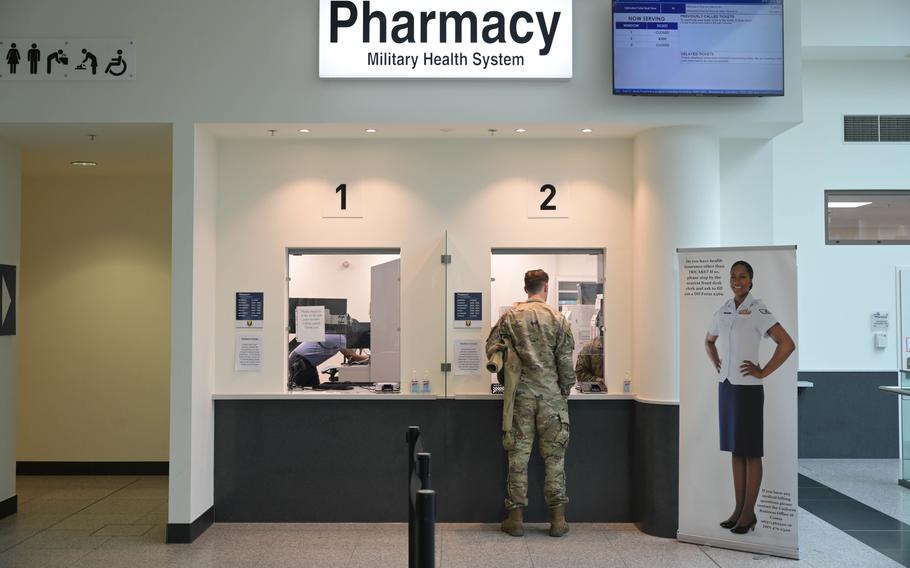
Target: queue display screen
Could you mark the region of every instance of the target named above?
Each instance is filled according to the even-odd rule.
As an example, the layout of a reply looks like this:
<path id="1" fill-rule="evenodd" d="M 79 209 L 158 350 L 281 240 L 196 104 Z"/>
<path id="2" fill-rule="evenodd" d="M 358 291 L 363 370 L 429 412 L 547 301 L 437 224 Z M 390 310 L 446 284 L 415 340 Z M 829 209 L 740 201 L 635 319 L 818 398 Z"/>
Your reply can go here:
<path id="1" fill-rule="evenodd" d="M 746 96 L 784 96 L 783 9 L 782 0 L 724 0 L 672 2 L 656 0 L 628 1 L 613 2 L 613 70 L 614 94 L 621 95 Z"/>

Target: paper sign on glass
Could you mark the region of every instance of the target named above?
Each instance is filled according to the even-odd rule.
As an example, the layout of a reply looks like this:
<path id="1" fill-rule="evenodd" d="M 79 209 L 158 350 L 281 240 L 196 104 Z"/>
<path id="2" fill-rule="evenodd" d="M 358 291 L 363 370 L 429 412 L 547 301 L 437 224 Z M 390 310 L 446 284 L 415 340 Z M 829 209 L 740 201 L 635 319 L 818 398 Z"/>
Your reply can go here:
<path id="1" fill-rule="evenodd" d="M 261 371 L 262 352 L 262 340 L 261 336 L 255 335 L 237 335 L 235 341 L 235 372 L 257 372 Z"/>
<path id="2" fill-rule="evenodd" d="M 296 339 L 300 342 L 318 342 L 325 341 L 325 310 L 324 306 L 297 306 L 295 313 Z"/>
<path id="3" fill-rule="evenodd" d="M 455 355 L 454 374 L 457 376 L 480 376 L 483 362 L 481 340 L 459 340 L 454 342 L 455 350 Z"/>

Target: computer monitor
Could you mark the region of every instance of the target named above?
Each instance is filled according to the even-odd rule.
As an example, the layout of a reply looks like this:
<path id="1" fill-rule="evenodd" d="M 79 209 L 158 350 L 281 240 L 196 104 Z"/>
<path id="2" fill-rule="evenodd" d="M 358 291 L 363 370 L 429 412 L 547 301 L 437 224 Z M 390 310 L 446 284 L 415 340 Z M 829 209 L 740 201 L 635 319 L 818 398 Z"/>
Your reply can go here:
<path id="1" fill-rule="evenodd" d="M 345 334 L 348 348 L 355 349 L 366 349 L 370 348 L 370 322 L 360 322 L 356 321 L 352 321 Z"/>

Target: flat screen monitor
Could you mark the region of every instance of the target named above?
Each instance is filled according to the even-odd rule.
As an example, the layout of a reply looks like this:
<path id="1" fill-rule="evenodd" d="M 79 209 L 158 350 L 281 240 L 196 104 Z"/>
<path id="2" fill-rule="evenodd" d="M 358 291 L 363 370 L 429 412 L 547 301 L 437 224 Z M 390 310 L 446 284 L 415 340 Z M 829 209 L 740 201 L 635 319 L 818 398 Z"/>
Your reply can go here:
<path id="1" fill-rule="evenodd" d="M 654 0 L 622 0 L 613 2 L 613 92 L 617 95 L 728 96 L 784 96 L 783 0 L 684 0 L 676 1 Z"/>

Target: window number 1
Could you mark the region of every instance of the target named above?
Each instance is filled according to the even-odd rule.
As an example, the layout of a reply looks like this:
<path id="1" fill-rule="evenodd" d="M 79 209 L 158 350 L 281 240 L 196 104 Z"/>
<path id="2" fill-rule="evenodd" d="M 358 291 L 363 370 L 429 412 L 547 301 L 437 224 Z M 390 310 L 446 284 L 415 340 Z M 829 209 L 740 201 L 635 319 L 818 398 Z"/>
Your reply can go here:
<path id="1" fill-rule="evenodd" d="M 541 192 L 549 192 L 549 194 L 540 205 L 540 211 L 554 211 L 557 209 L 556 205 L 551 205 L 550 203 L 556 195 L 556 188 L 551 184 L 545 184 L 540 189 Z"/>
<path id="2" fill-rule="evenodd" d="M 339 193 L 341 194 L 341 210 L 347 210 L 347 201 L 346 197 L 347 189 L 346 184 L 340 184 L 336 189 L 336 194 Z"/>

